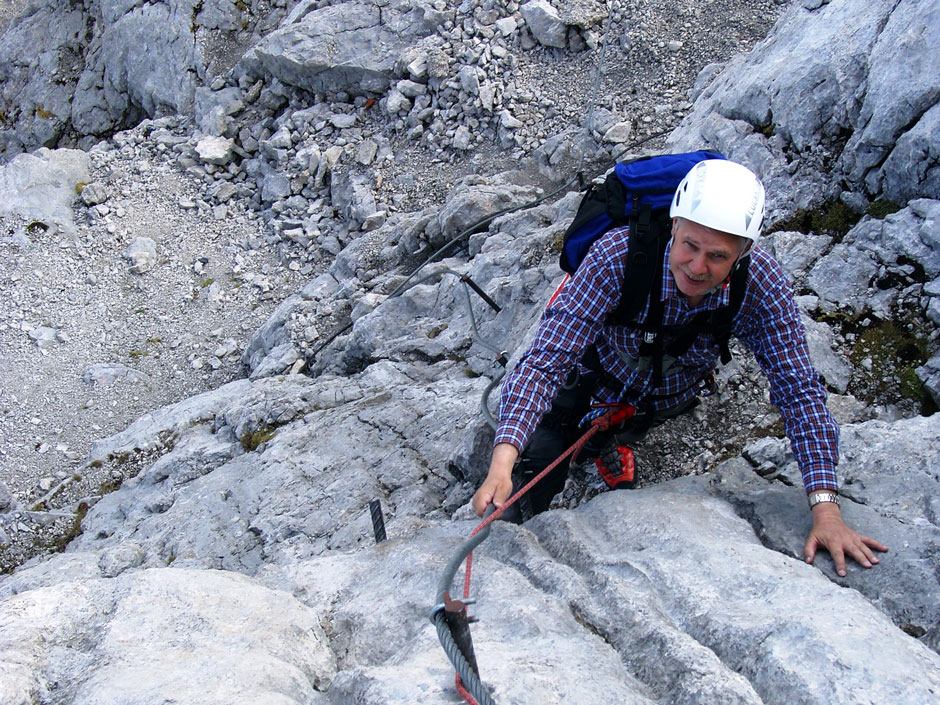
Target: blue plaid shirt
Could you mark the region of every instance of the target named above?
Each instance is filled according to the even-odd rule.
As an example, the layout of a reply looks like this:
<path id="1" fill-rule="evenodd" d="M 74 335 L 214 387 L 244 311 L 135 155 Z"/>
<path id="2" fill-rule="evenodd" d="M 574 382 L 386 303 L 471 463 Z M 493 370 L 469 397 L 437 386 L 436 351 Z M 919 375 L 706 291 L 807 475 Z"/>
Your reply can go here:
<path id="1" fill-rule="evenodd" d="M 625 385 L 624 400 L 636 403 L 643 400 L 655 409 L 671 408 L 694 397 L 698 381 L 719 362 L 719 350 L 709 331 L 701 333 L 657 387 L 651 390 L 652 370 L 639 371 L 622 357 L 639 358 L 643 332 L 630 325 L 605 325 L 606 317 L 619 304 L 628 250 L 628 230 L 620 227 L 600 237 L 555 301 L 546 308 L 533 342 L 502 386 L 497 443 L 509 443 L 522 451 L 539 421 L 550 406 L 561 384 L 590 344 L 595 342 L 603 368 Z M 794 300 L 791 285 L 778 263 L 758 246 L 751 252 L 747 292 L 732 325 L 732 333 L 752 351 L 770 383 L 770 400 L 780 411 L 807 491 L 839 488 L 835 470 L 838 459 L 839 428 L 826 406 L 826 392 L 810 359 L 803 325 Z M 692 307 L 678 289 L 669 268 L 670 246 L 664 256 L 662 291 L 664 326 L 680 326 L 690 323 L 698 313 L 728 304 L 730 292 L 723 286 L 707 294 L 699 305 Z M 615 401 L 623 390 L 600 388 L 597 401 Z M 641 324 L 648 314 L 648 302 L 637 318 Z"/>

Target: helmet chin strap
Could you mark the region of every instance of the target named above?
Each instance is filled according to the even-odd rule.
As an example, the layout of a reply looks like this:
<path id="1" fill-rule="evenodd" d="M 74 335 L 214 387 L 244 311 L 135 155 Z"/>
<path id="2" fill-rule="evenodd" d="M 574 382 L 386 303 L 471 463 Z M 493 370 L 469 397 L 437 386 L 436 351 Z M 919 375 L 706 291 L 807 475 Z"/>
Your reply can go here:
<path id="1" fill-rule="evenodd" d="M 728 279 L 730 280 L 731 273 L 735 271 L 740 264 L 742 259 L 749 255 L 754 248 L 756 244 L 756 240 L 747 239 L 747 245 L 742 251 L 737 258 L 729 273 Z"/>
<path id="2" fill-rule="evenodd" d="M 730 284 L 732 275 L 738 268 L 745 257 L 748 256 L 753 249 L 756 243 L 754 240 L 748 239 L 748 244 L 739 255 L 730 269 L 728 274 L 721 285 L 721 289 L 723 290 L 727 289 Z"/>

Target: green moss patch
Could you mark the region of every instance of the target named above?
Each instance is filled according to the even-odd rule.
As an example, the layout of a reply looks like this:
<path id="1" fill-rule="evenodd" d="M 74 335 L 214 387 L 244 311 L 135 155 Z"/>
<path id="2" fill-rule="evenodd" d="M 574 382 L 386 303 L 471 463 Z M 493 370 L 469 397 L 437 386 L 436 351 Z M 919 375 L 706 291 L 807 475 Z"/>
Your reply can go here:
<path id="1" fill-rule="evenodd" d="M 70 542 L 82 533 L 82 522 L 89 510 L 89 505 L 82 501 L 78 506 L 75 516 L 68 530 L 63 534 L 56 538 L 52 547 L 55 552 L 63 552 Z"/>
<path id="2" fill-rule="evenodd" d="M 871 216 L 877 219 L 882 219 L 891 214 L 897 212 L 902 209 L 900 205 L 888 199 L 879 199 L 870 204 L 866 212 Z"/>
<path id="3" fill-rule="evenodd" d="M 835 200 L 812 210 L 800 210 L 790 218 L 776 223 L 766 234 L 783 231 L 795 231 L 805 233 L 829 234 L 838 242 L 860 221 L 861 215 L 854 212 L 840 200 Z"/>
<path id="4" fill-rule="evenodd" d="M 874 321 L 869 326 L 855 328 L 856 338 L 851 348 L 850 359 L 855 370 L 849 390 L 853 395 L 870 403 L 913 404 L 920 413 L 931 413 L 936 410 L 931 397 L 916 375 L 916 368 L 924 364 L 930 355 L 925 332 L 918 321 L 909 320 L 904 322 L 884 321 Z"/>
<path id="5" fill-rule="evenodd" d="M 274 427 L 262 427 L 252 431 L 246 432 L 240 439 L 242 447 L 248 452 L 254 451 L 264 443 L 270 440 L 275 436 L 276 430 Z"/>

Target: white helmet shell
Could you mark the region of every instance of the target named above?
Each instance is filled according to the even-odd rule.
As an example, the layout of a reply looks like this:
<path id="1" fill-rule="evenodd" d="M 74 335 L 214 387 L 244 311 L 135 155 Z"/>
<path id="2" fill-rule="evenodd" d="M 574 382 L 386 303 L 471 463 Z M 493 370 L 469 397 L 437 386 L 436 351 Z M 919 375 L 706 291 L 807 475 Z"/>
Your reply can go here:
<path id="1" fill-rule="evenodd" d="M 719 231 L 743 237 L 751 241 L 748 251 L 758 239 L 764 211 L 765 189 L 756 175 L 744 166 L 728 160 L 715 159 L 702 161 L 695 165 L 683 179 L 675 193 L 670 210 L 670 217 L 679 217 Z"/>

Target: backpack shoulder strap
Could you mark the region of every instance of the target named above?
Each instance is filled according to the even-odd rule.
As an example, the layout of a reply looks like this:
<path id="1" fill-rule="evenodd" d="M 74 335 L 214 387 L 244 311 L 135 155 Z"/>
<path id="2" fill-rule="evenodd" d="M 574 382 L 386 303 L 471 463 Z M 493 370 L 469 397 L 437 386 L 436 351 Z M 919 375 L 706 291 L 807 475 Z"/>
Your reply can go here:
<path id="1" fill-rule="evenodd" d="M 662 264 L 670 230 L 668 217 L 661 213 L 655 213 L 647 206 L 639 206 L 631 216 L 629 222 L 630 232 L 626 265 L 619 305 L 608 315 L 608 323 L 615 324 L 631 323 L 650 300 L 652 307 L 661 307 L 660 297 L 652 295 L 654 291 L 659 294 L 662 275 Z M 657 317 L 652 309 L 646 321 L 657 330 L 661 325 L 662 313 L 660 309 Z"/>

